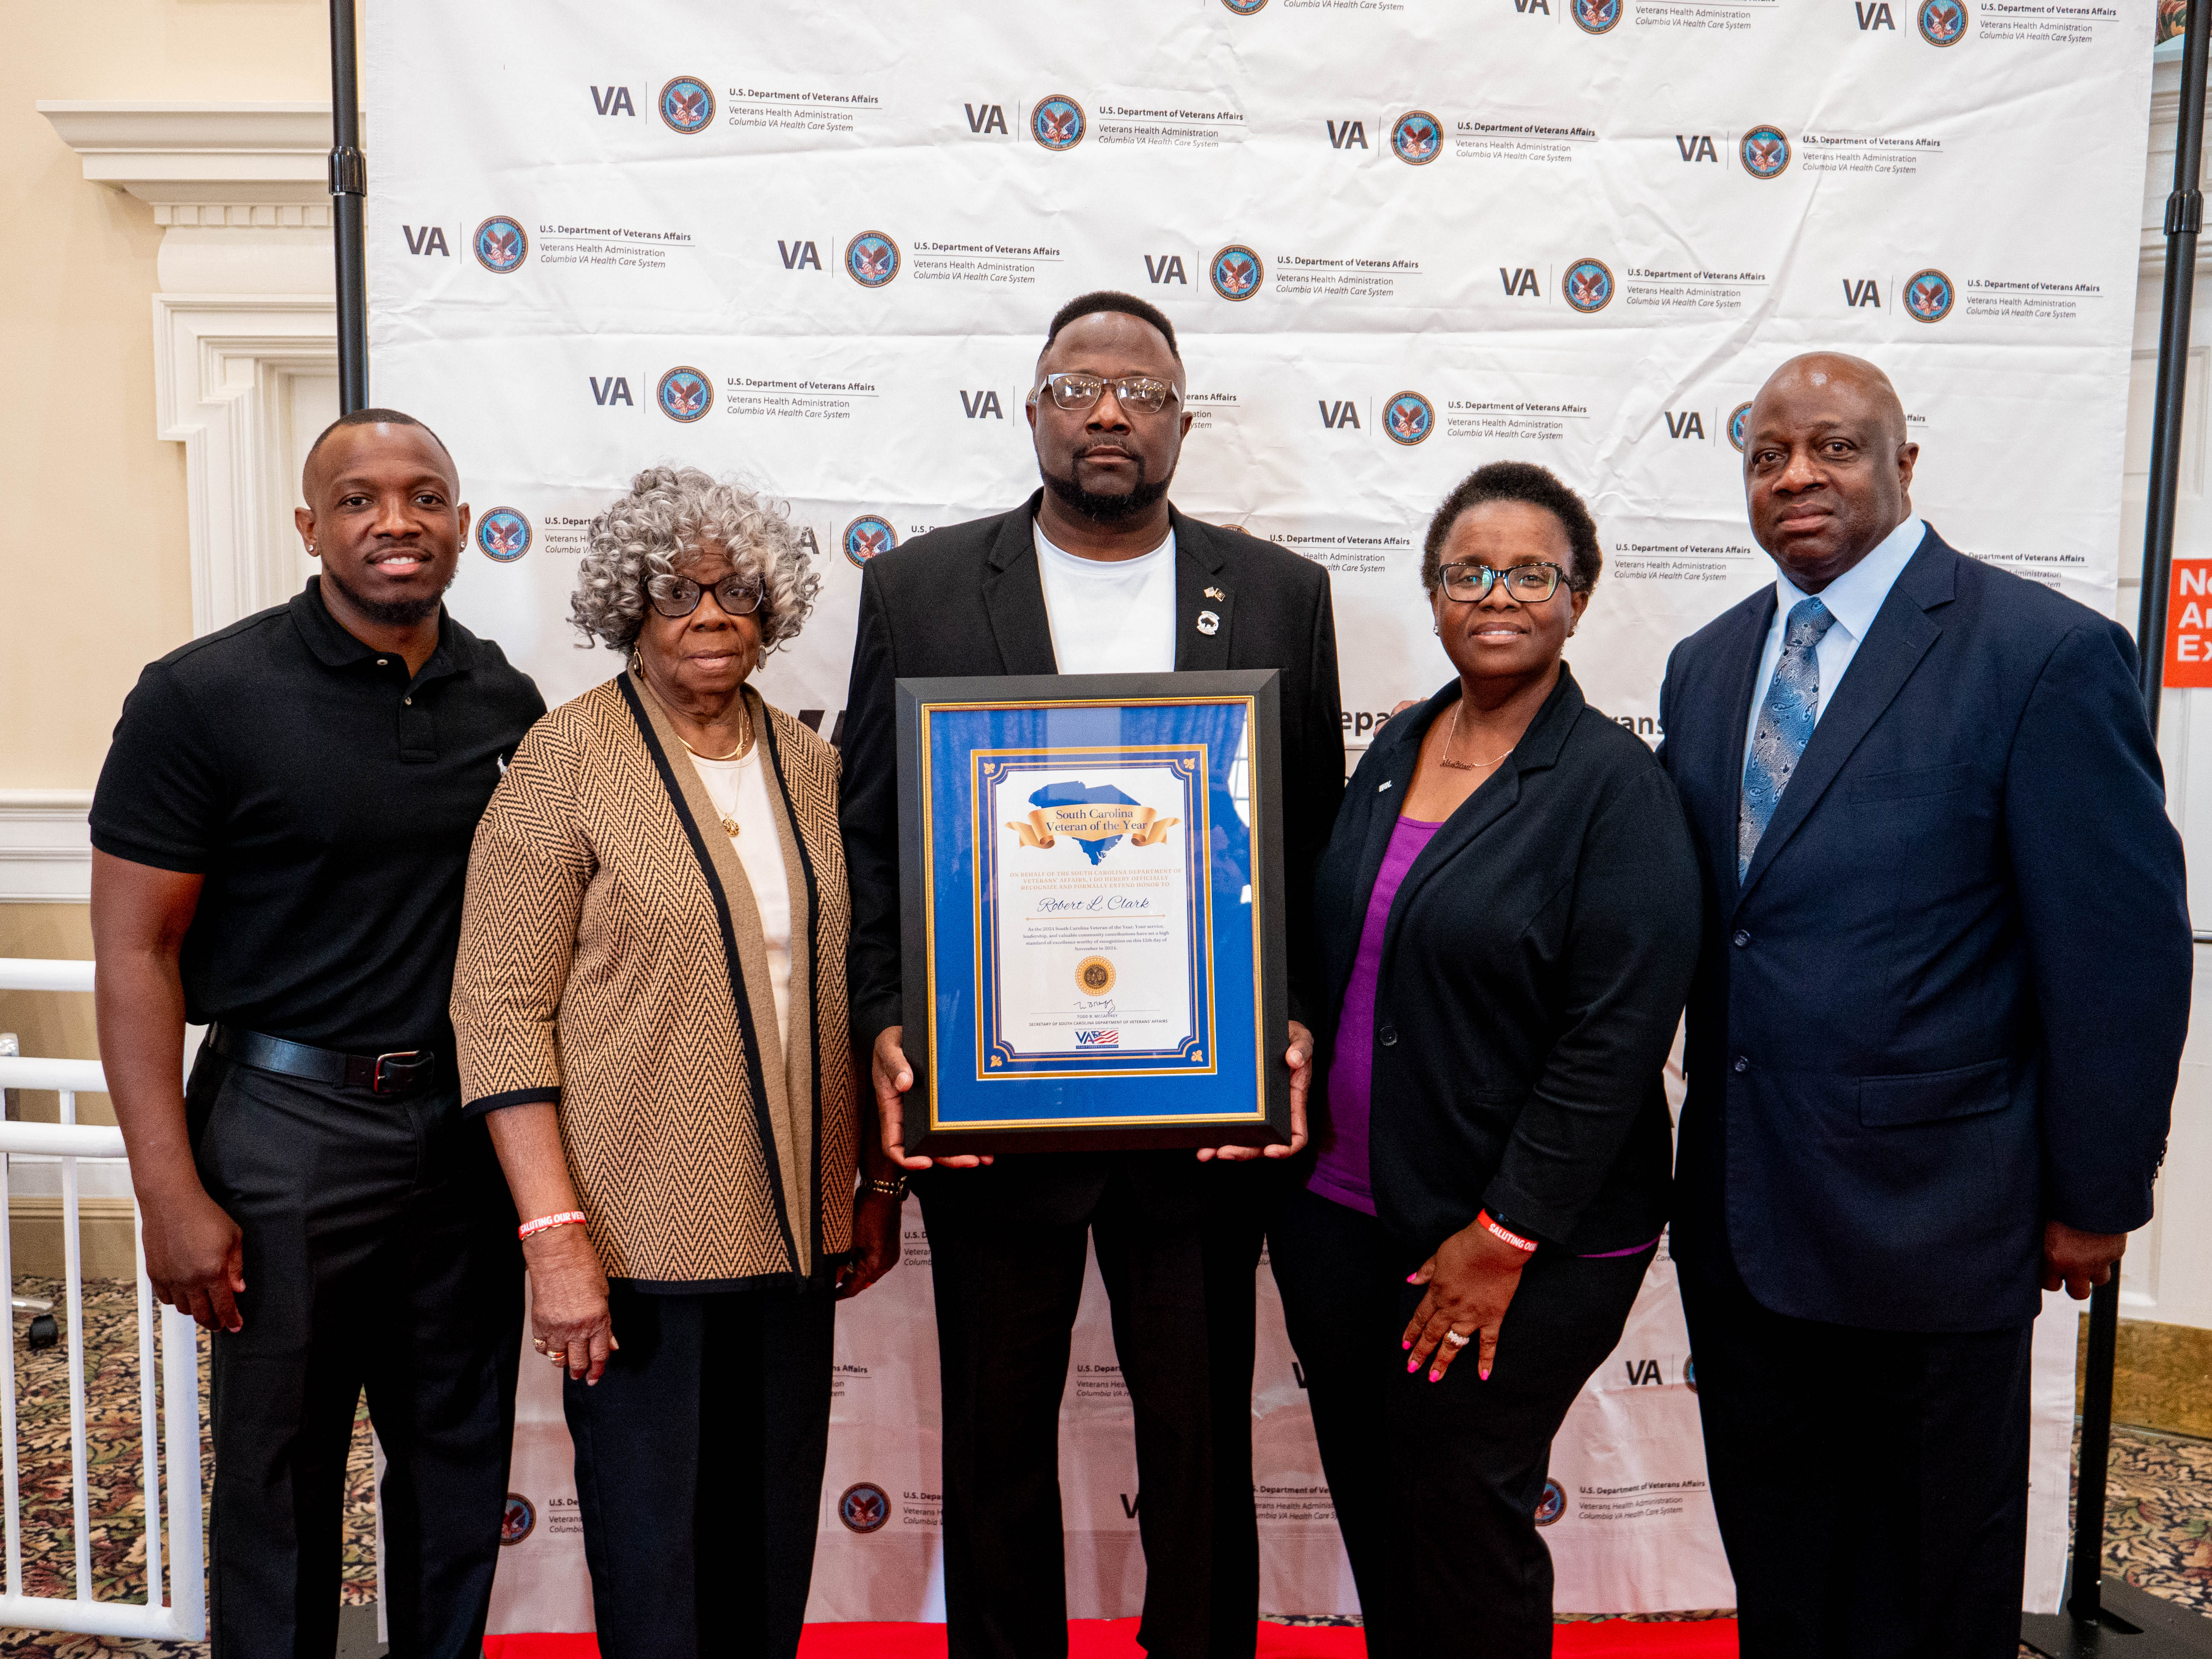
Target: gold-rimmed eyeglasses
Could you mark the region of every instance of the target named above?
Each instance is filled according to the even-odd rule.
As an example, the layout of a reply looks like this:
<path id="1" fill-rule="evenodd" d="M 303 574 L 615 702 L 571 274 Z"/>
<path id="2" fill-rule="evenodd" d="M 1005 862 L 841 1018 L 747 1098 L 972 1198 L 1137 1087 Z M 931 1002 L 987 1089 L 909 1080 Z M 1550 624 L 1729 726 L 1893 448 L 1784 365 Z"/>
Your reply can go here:
<path id="1" fill-rule="evenodd" d="M 1106 389 L 1111 387 L 1119 404 L 1127 410 L 1146 414 L 1158 413 L 1179 395 L 1171 383 L 1150 376 L 1129 376 L 1113 379 L 1079 373 L 1056 373 L 1048 375 L 1039 391 L 1031 392 L 1030 400 L 1033 404 L 1041 393 L 1048 394 L 1055 405 L 1065 411 L 1085 410 L 1097 404 Z"/>

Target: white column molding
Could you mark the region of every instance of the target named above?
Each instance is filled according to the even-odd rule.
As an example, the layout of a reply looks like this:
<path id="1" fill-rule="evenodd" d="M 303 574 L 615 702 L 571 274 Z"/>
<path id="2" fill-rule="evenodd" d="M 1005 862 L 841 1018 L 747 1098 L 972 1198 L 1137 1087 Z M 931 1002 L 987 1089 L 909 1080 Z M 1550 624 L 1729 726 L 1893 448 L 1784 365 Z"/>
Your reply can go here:
<path id="1" fill-rule="evenodd" d="M 287 439 L 295 381 L 305 376 L 326 377 L 336 372 L 334 303 L 327 295 L 155 295 L 156 434 L 185 445 L 195 635 L 204 634 L 288 599 L 298 586 L 299 550 L 290 513 L 296 495 Z"/>
<path id="2" fill-rule="evenodd" d="M 0 789 L 0 902 L 83 902 L 88 900 L 91 852 L 87 819 L 93 793 L 88 790 Z"/>

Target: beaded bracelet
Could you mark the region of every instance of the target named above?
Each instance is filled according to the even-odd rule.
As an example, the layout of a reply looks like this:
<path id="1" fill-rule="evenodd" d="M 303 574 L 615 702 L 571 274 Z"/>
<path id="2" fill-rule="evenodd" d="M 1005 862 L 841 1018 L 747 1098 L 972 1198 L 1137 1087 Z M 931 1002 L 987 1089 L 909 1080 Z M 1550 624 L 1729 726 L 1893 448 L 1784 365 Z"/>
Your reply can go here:
<path id="1" fill-rule="evenodd" d="M 1478 1223 L 1489 1232 L 1524 1254 L 1533 1254 L 1538 1248 L 1537 1242 L 1517 1234 L 1505 1228 L 1490 1216 L 1486 1209 L 1478 1212 Z"/>
<path id="2" fill-rule="evenodd" d="M 580 1209 L 546 1215 L 522 1224 L 518 1230 L 518 1239 L 526 1240 L 540 1232 L 565 1224 L 585 1224 L 588 1218 Z"/>

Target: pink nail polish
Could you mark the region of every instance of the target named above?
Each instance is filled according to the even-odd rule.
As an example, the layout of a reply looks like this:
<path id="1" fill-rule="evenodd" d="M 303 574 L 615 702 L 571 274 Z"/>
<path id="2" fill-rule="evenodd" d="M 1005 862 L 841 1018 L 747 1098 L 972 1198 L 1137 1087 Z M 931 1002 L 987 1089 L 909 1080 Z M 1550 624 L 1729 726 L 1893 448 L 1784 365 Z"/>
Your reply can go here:
<path id="1" fill-rule="evenodd" d="M 1410 1351 L 1413 1346 L 1412 1340 L 1401 1340 L 1401 1351 Z"/>
<path id="2" fill-rule="evenodd" d="M 1429 1374 L 1429 1379 L 1432 1383 L 1440 1381 L 1443 1372 L 1440 1369 L 1431 1370 Z"/>
<path id="3" fill-rule="evenodd" d="M 1415 1358 L 1408 1361 L 1407 1370 L 1410 1374 L 1419 1369 L 1419 1360 Z"/>
<path id="4" fill-rule="evenodd" d="M 1488 1369 L 1479 1369 L 1479 1380 L 1487 1382 L 1491 1374 Z"/>
<path id="5" fill-rule="evenodd" d="M 1415 1273 L 1408 1275 L 1406 1282 L 1412 1284 L 1419 1282 L 1419 1273 Z"/>

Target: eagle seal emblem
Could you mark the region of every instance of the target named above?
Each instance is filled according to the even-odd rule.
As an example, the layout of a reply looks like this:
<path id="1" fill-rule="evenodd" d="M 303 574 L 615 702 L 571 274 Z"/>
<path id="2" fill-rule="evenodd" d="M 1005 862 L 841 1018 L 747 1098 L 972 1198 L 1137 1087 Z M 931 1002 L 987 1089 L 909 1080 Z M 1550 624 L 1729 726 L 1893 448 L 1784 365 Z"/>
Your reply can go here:
<path id="1" fill-rule="evenodd" d="M 1587 256 L 1569 264 L 1563 276 L 1560 290 L 1571 307 L 1587 315 L 1602 310 L 1613 296 L 1615 289 L 1614 276 L 1604 262 Z"/>
<path id="2" fill-rule="evenodd" d="M 1441 153 L 1442 126 L 1434 115 L 1425 111 L 1413 110 L 1401 115 L 1391 127 L 1390 142 L 1393 153 L 1409 165 L 1423 166 L 1433 161 Z"/>
<path id="3" fill-rule="evenodd" d="M 1739 143 L 1739 158 L 1745 170 L 1756 179 L 1767 179 L 1778 177 L 1788 167 L 1793 153 L 1787 135 L 1777 127 L 1763 125 L 1744 133 Z"/>
<path id="4" fill-rule="evenodd" d="M 495 561 L 504 563 L 518 561 L 529 550 L 533 538 L 532 526 L 527 517 L 516 509 L 502 506 L 488 509 L 477 522 L 475 538 L 481 552 Z"/>
<path id="5" fill-rule="evenodd" d="M 656 390 L 656 400 L 664 415 L 681 423 L 692 423 L 703 417 L 711 409 L 714 400 L 713 385 L 703 372 L 687 365 L 672 368 L 662 376 Z"/>
<path id="6" fill-rule="evenodd" d="M 1086 117 L 1080 104 L 1064 94 L 1054 94 L 1036 103 L 1030 114 L 1030 129 L 1033 139 L 1042 148 L 1054 152 L 1070 150 L 1081 142 L 1087 131 Z"/>
<path id="7" fill-rule="evenodd" d="M 902 256 L 896 242 L 884 233 L 870 230 L 855 234 L 848 243 L 844 255 L 844 264 L 848 275 L 863 288 L 879 289 L 892 282 L 902 267 Z"/>
<path id="8" fill-rule="evenodd" d="M 1415 391 L 1402 391 L 1388 400 L 1382 407 L 1382 428 L 1393 441 L 1410 447 L 1423 441 L 1433 432 L 1434 411 L 1432 404 L 1425 396 Z"/>
<path id="9" fill-rule="evenodd" d="M 1916 320 L 1930 325 L 1942 320 L 1954 306 L 1956 291 L 1951 279 L 1942 270 L 1931 268 L 1917 271 L 1905 283 L 1902 292 L 1907 313 Z"/>
<path id="10" fill-rule="evenodd" d="M 1259 291 L 1264 281 L 1264 267 L 1259 255 L 1252 248 L 1241 245 L 1231 245 L 1222 249 L 1212 258 L 1209 270 L 1212 289 L 1222 298 L 1235 301 L 1247 301 Z"/>
<path id="11" fill-rule="evenodd" d="M 699 79 L 684 75 L 668 81 L 660 90 L 657 105 L 663 122 L 672 130 L 685 136 L 697 133 L 712 123 L 716 104 L 710 88 Z"/>
<path id="12" fill-rule="evenodd" d="M 507 216 L 494 216 L 481 222 L 471 239 L 474 255 L 484 268 L 496 274 L 509 274 L 520 268 L 528 256 L 528 236 L 519 222 Z"/>

